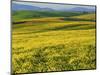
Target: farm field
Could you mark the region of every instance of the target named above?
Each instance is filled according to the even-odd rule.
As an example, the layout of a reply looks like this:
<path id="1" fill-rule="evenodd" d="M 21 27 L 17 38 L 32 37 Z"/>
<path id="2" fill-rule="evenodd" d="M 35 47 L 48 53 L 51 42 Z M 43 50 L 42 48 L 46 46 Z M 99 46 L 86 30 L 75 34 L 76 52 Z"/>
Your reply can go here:
<path id="1" fill-rule="evenodd" d="M 63 17 L 49 17 L 33 18 L 23 19 L 19 20 L 17 19 L 13 21 L 12 30 L 12 66 L 13 72 L 14 74 L 19 73 L 29 73 L 42 72 L 61 71 L 78 70 L 95 69 L 96 67 L 96 41 L 95 43 L 96 38 L 95 35 L 96 31 L 95 26 L 96 26 L 95 21 L 95 13 L 89 13 L 91 14 L 86 13 L 88 14 L 83 14 L 75 16 Z"/>

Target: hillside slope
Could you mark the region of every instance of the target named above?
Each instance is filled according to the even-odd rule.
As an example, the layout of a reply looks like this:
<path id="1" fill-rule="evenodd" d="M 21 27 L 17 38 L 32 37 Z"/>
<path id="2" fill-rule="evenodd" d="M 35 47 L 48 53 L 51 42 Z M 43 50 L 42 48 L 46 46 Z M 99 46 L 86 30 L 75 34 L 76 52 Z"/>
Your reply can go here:
<path id="1" fill-rule="evenodd" d="M 51 11 L 29 11 L 23 10 L 21 11 L 13 11 L 12 14 L 13 18 L 12 16 L 13 20 L 14 21 L 18 21 L 24 19 L 36 18 L 49 17 L 68 17 L 81 15 L 86 13 L 80 12 L 65 12 Z"/>

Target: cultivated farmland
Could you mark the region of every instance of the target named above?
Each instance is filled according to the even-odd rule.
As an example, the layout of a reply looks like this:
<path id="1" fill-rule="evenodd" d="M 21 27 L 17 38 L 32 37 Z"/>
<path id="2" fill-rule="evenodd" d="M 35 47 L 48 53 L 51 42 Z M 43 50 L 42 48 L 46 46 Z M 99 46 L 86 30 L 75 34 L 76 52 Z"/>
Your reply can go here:
<path id="1" fill-rule="evenodd" d="M 91 69 L 95 69 L 96 67 L 96 47 L 95 43 L 96 38 L 95 36 L 96 30 L 95 17 L 95 13 L 71 13 L 68 15 L 69 13 L 67 12 L 62 12 L 56 13 L 58 12 L 50 13 L 44 15 L 40 12 L 38 10 L 37 14 L 35 10 L 34 14 L 40 15 L 31 17 L 25 17 L 25 14 L 21 15 L 18 14 L 22 12 L 23 14 L 23 11 L 18 11 L 20 12 L 14 12 L 13 15 L 12 34 L 12 65 L 13 73 L 17 73 L 42 72 L 59 71 L 78 70 Z M 24 10 L 24 13 L 28 13 L 30 12 L 25 12 Z M 56 16 L 53 15 L 57 14 L 56 15 Z M 64 15 L 59 15 L 62 14 Z"/>

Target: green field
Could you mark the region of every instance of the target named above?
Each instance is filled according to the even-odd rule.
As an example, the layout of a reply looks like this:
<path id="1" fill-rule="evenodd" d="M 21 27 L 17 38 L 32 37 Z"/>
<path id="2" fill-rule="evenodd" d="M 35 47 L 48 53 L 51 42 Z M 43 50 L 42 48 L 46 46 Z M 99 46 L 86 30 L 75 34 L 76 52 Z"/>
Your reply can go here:
<path id="1" fill-rule="evenodd" d="M 95 13 L 70 13 L 66 12 L 67 14 L 66 16 L 65 12 L 61 12 L 57 13 L 57 12 L 45 14 L 45 15 L 39 13 L 42 13 L 38 11 L 38 13 L 34 12 L 35 15 L 38 14 L 37 16 L 31 15 L 29 18 L 29 14 L 28 15 L 28 17 L 25 17 L 25 13 L 26 13 L 26 14 L 30 12 L 25 12 L 22 16 L 18 14 L 24 11 L 20 11 L 15 13 L 13 13 L 13 17 L 12 34 L 12 65 L 13 73 L 17 73 L 42 72 L 61 71 L 75 70 L 94 69 L 96 68 L 96 40 L 95 34 L 96 29 L 95 19 Z M 62 14 L 64 15 L 59 15 Z"/>

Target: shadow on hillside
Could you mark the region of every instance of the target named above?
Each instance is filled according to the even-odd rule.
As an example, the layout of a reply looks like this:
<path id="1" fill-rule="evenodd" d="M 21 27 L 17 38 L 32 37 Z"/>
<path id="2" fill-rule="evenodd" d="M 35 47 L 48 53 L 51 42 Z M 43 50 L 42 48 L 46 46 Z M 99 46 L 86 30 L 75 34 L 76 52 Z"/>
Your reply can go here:
<path id="1" fill-rule="evenodd" d="M 88 21 L 95 22 L 97 20 L 93 19 L 81 19 L 75 18 L 71 18 L 67 17 L 69 18 L 65 17 L 67 18 L 61 18 L 61 20 L 68 21 Z"/>

